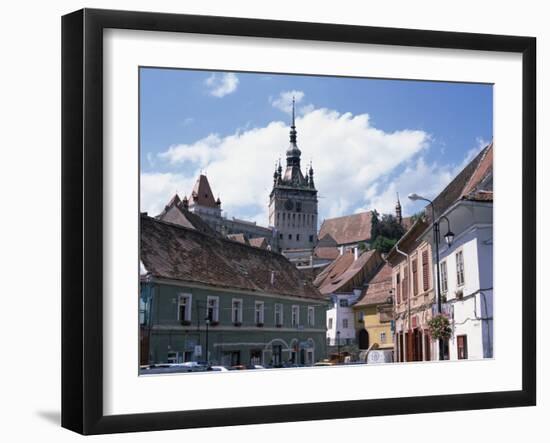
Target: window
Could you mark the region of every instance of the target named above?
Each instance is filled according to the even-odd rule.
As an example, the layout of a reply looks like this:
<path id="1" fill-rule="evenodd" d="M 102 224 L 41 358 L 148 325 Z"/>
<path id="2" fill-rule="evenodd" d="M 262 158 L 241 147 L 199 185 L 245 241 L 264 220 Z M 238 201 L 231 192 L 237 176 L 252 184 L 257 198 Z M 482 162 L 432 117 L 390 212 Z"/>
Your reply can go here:
<path id="1" fill-rule="evenodd" d="M 413 294 L 415 297 L 418 293 L 418 259 L 416 258 L 412 260 L 412 268 L 413 288 Z"/>
<path id="2" fill-rule="evenodd" d="M 302 210 L 302 203 L 300 202 L 296 202 L 296 210 L 297 212 L 301 212 Z"/>
<path id="3" fill-rule="evenodd" d="M 289 234 L 288 237 L 289 240 L 292 240 L 292 234 Z"/>
<path id="4" fill-rule="evenodd" d="M 440 263 L 441 279 L 441 289 L 444 294 L 448 291 L 448 280 L 447 267 L 447 263 L 448 262 L 444 261 Z"/>
<path id="5" fill-rule="evenodd" d="M 283 235 L 281 232 L 279 235 L 279 239 L 283 240 L 281 239 L 283 239 Z"/>
<path id="6" fill-rule="evenodd" d="M 349 325 L 348 319 L 347 318 L 343 318 L 345 319 L 342 319 L 342 327 L 345 329 L 347 329 Z"/>
<path id="7" fill-rule="evenodd" d="M 232 322 L 235 324 L 241 324 L 242 322 L 242 300 L 238 299 L 233 299 L 232 302 Z"/>
<path id="8" fill-rule="evenodd" d="M 207 299 L 207 310 L 206 315 L 207 319 L 211 321 L 212 322 L 218 322 L 219 320 L 219 297 L 212 296 L 208 296 Z"/>
<path id="9" fill-rule="evenodd" d="M 283 323 L 283 305 L 281 304 L 275 304 L 274 308 L 275 318 L 275 325 L 280 327 Z"/>
<path id="10" fill-rule="evenodd" d="M 456 253 L 456 261 L 457 281 L 457 285 L 459 286 L 463 286 L 464 284 L 464 265 L 463 254 L 462 250 Z"/>
<path id="11" fill-rule="evenodd" d="M 180 294 L 178 298 L 178 320 L 184 322 L 191 322 L 191 294 Z"/>
<path id="12" fill-rule="evenodd" d="M 309 327 L 313 327 L 315 324 L 315 317 L 314 312 L 315 314 L 315 309 L 313 306 L 309 306 L 307 312 L 307 322 Z"/>
<path id="13" fill-rule="evenodd" d="M 359 323 L 363 323 L 363 321 L 364 313 L 361 311 L 357 313 L 357 320 Z"/>
<path id="14" fill-rule="evenodd" d="M 296 241 L 299 241 L 300 239 L 300 234 L 297 234 L 296 237 Z"/>
<path id="15" fill-rule="evenodd" d="M 429 270 L 429 266 L 428 253 L 427 249 L 423 251 L 422 252 L 422 264 L 423 286 L 423 290 L 426 291 L 430 288 L 429 282 L 430 274 Z"/>
<path id="16" fill-rule="evenodd" d="M 293 305 L 292 308 L 291 323 L 293 327 L 297 327 L 299 324 L 299 306 L 295 305 Z"/>
<path id="17" fill-rule="evenodd" d="M 461 335 L 457 336 L 457 358 L 460 359 L 468 359 L 467 342 L 467 336 L 465 335 Z"/>
<path id="18" fill-rule="evenodd" d="M 166 362 L 169 364 L 179 363 L 178 362 L 178 353 L 173 351 L 169 351 L 167 354 L 167 358 Z"/>
<path id="19" fill-rule="evenodd" d="M 343 298 L 339 300 L 340 307 L 347 307 L 349 306 L 348 299 Z"/>
<path id="20" fill-rule="evenodd" d="M 315 236 L 311 235 L 309 237 L 309 242 L 312 243 L 313 243 L 314 239 L 314 237 Z"/>
<path id="21" fill-rule="evenodd" d="M 386 343 L 386 332 L 381 332 L 380 335 L 380 343 L 382 344 Z"/>
<path id="22" fill-rule="evenodd" d="M 409 298 L 409 288 L 408 284 L 409 278 L 409 271 L 408 266 L 405 266 L 404 271 L 404 275 L 402 281 L 402 294 L 403 300 Z"/>
<path id="23" fill-rule="evenodd" d="M 398 269 L 398 273 L 396 275 L 396 298 L 398 303 L 400 303 L 402 302 L 401 295 L 401 283 L 400 272 Z"/>
<path id="24" fill-rule="evenodd" d="M 333 327 L 333 318 L 329 318 L 328 321 L 328 329 L 332 329 Z"/>
<path id="25" fill-rule="evenodd" d="M 263 324 L 264 322 L 264 302 L 260 301 L 256 301 L 255 304 L 255 323 L 258 324 Z"/>

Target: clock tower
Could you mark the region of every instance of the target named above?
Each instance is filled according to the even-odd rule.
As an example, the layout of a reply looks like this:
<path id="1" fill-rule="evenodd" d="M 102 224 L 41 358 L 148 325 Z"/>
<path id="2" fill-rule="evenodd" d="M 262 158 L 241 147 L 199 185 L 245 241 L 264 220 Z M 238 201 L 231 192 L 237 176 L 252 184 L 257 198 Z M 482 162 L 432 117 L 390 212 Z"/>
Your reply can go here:
<path id="1" fill-rule="evenodd" d="M 269 224 L 277 229 L 279 237 L 278 241 L 280 252 L 291 249 L 313 249 L 317 243 L 317 203 L 317 191 L 314 184 L 312 164 L 302 175 L 300 163 L 301 152 L 297 145 L 297 133 L 295 123 L 295 104 L 293 98 L 292 111 L 292 121 L 290 133 L 290 144 L 286 152 L 286 168 L 284 172 L 280 161 L 274 172 L 273 188 L 270 194 L 269 215 Z"/>

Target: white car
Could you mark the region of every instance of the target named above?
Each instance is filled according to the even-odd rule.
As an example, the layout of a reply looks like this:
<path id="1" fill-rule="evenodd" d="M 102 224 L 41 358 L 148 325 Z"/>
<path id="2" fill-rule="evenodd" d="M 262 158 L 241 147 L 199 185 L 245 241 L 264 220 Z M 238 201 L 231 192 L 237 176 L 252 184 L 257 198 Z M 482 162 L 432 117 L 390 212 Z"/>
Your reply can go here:
<path id="1" fill-rule="evenodd" d="M 224 366 L 211 366 L 206 370 L 210 371 L 227 372 L 229 372 L 229 369 Z"/>

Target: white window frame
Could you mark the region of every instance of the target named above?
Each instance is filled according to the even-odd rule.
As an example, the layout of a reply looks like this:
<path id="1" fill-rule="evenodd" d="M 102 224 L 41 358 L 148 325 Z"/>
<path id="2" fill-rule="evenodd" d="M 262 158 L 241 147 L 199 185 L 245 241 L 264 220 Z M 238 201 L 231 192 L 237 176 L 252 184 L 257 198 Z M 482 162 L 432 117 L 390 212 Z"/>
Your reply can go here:
<path id="1" fill-rule="evenodd" d="M 284 315 L 283 304 L 279 303 L 275 303 L 274 308 L 274 318 L 275 326 L 282 326 L 284 323 Z M 278 313 L 280 316 L 280 322 L 277 322 L 277 317 Z"/>
<path id="2" fill-rule="evenodd" d="M 291 312 L 291 325 L 292 327 L 296 327 L 299 326 L 300 322 L 299 316 L 300 312 L 299 305 L 292 305 Z"/>
<path id="3" fill-rule="evenodd" d="M 387 335 L 385 331 L 381 331 L 379 335 L 380 337 L 380 342 L 381 344 L 385 344 L 387 341 Z"/>
<path id="4" fill-rule="evenodd" d="M 463 287 L 465 283 L 465 275 L 464 256 L 462 248 L 461 250 L 455 252 L 456 270 L 456 277 L 457 287 Z M 460 263 L 459 260 L 459 255 L 461 258 Z M 459 267 L 459 262 L 461 266 L 461 270 Z M 461 278 L 458 277 L 461 275 Z"/>
<path id="5" fill-rule="evenodd" d="M 255 301 L 255 311 L 254 318 L 256 323 L 260 323 L 263 324 L 264 322 L 264 302 L 262 301 Z M 258 319 L 258 315 L 259 313 L 259 317 Z"/>
<path id="6" fill-rule="evenodd" d="M 208 312 L 210 307 L 210 303 L 211 301 L 215 301 L 212 318 L 211 321 L 214 322 L 219 322 L 219 296 L 207 296 L 207 300 L 206 313 L 205 317 L 207 318 L 208 316 Z"/>
<path id="7" fill-rule="evenodd" d="M 242 323 L 243 319 L 243 300 L 241 299 L 234 298 L 232 299 L 231 308 L 231 319 L 232 323 Z M 237 318 L 236 320 L 234 315 L 235 313 L 235 302 L 239 302 L 239 308 L 237 314 Z"/>
<path id="8" fill-rule="evenodd" d="M 307 317 L 308 315 L 307 321 L 308 319 L 308 326 L 310 327 L 314 327 L 315 325 L 315 307 L 313 306 L 308 306 Z"/>
<path id="9" fill-rule="evenodd" d="M 180 293 L 178 296 L 178 302 L 176 315 L 178 321 L 192 321 L 192 294 L 188 293 Z M 187 308 L 185 314 L 185 318 L 180 318 L 180 306 L 185 304 Z M 185 300 L 185 303 L 182 302 Z"/>
<path id="10" fill-rule="evenodd" d="M 441 287 L 442 293 L 447 293 L 448 291 L 448 269 L 447 262 L 448 261 L 444 260 L 440 262 L 441 278 Z"/>
<path id="11" fill-rule="evenodd" d="M 349 319 L 347 318 L 343 318 L 342 321 L 342 328 L 344 329 L 348 329 L 349 327 Z"/>

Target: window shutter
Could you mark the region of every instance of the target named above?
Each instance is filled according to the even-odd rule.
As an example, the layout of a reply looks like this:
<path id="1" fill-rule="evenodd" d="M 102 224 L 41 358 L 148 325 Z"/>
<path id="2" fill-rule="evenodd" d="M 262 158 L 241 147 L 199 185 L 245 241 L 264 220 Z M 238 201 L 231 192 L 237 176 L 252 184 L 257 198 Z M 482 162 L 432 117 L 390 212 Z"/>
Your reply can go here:
<path id="1" fill-rule="evenodd" d="M 396 276 L 396 289 L 397 295 L 396 293 L 398 303 L 400 303 L 402 302 L 401 297 L 401 288 L 400 275 L 399 272 Z"/>
<path id="2" fill-rule="evenodd" d="M 428 256 L 428 252 L 429 251 L 425 250 L 422 253 L 422 257 L 423 279 L 423 291 L 427 291 L 429 287 L 429 267 Z"/>
<path id="3" fill-rule="evenodd" d="M 412 275 L 413 281 L 413 295 L 417 296 L 418 292 L 418 260 L 416 257 L 412 262 L 412 269 L 413 277 Z"/>

